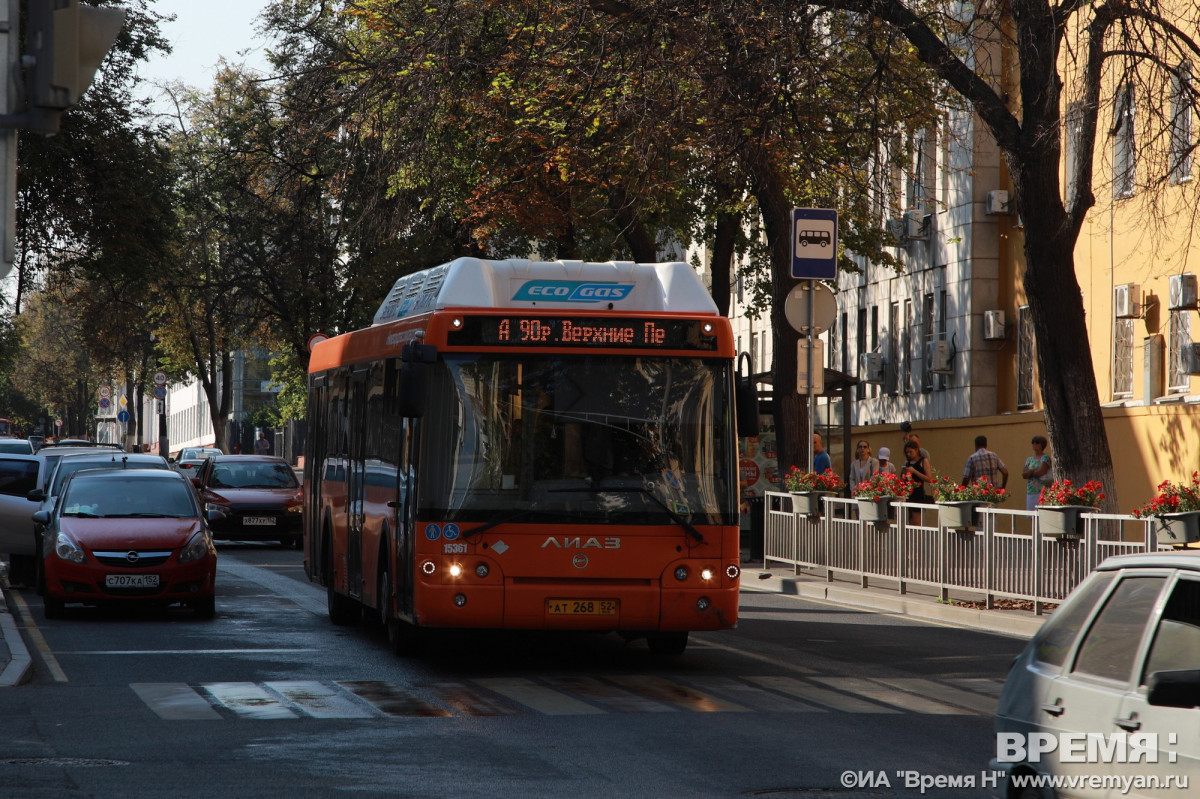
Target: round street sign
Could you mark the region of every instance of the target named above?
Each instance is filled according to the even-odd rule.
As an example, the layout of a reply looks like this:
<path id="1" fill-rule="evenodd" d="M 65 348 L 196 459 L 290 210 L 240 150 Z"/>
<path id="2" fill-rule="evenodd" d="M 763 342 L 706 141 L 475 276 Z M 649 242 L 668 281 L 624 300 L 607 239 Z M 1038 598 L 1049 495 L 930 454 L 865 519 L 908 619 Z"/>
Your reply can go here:
<path id="1" fill-rule="evenodd" d="M 159 385 L 154 388 L 154 397 L 157 399 L 164 399 L 166 395 L 166 391 L 165 386 Z"/>
<path id="2" fill-rule="evenodd" d="M 111 387 L 107 385 L 101 385 L 99 388 L 99 396 L 102 398 L 107 398 L 111 396 Z"/>
<path id="3" fill-rule="evenodd" d="M 161 371 L 155 371 L 153 378 L 154 384 L 157 386 L 164 386 L 167 381 L 167 376 L 165 372 Z"/>
<path id="4" fill-rule="evenodd" d="M 99 401 L 99 408 L 106 410 L 111 407 L 111 401 L 106 397 L 102 397 Z"/>
<path id="5" fill-rule="evenodd" d="M 60 428 L 63 426 L 64 422 L 62 418 L 55 418 L 54 423 L 55 427 Z"/>
<path id="6" fill-rule="evenodd" d="M 800 283 L 790 291 L 785 301 L 785 317 L 791 326 L 798 332 L 807 333 L 810 326 L 818 333 L 830 328 L 836 317 L 837 305 L 834 293 L 824 284 L 810 281 Z M 812 305 L 813 320 L 809 320 L 810 286 L 813 288 Z"/>
<path id="7" fill-rule="evenodd" d="M 118 421 L 123 422 L 128 422 L 130 418 L 130 415 L 128 411 L 123 410 L 118 413 L 117 417 Z"/>
<path id="8" fill-rule="evenodd" d="M 316 345 L 324 341 L 328 340 L 329 336 L 322 333 L 317 333 L 310 336 L 307 342 L 308 350 L 311 352 Z"/>

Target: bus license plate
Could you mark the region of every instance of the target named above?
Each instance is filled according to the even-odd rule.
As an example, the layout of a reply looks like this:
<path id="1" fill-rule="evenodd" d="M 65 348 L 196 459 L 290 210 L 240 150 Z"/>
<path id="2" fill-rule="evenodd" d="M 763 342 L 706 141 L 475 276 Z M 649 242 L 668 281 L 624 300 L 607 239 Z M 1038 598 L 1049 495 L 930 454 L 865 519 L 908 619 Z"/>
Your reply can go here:
<path id="1" fill-rule="evenodd" d="M 105 585 L 109 588 L 155 588 L 159 587 L 159 574 L 140 574 L 128 575 L 110 574 L 105 576 Z"/>
<path id="2" fill-rule="evenodd" d="M 547 615 L 614 616 L 618 614 L 619 600 L 567 599 L 547 599 Z"/>
<path id="3" fill-rule="evenodd" d="M 243 518 L 243 526 L 272 526 L 276 524 L 276 520 L 275 517 L 267 516 L 248 516 Z"/>

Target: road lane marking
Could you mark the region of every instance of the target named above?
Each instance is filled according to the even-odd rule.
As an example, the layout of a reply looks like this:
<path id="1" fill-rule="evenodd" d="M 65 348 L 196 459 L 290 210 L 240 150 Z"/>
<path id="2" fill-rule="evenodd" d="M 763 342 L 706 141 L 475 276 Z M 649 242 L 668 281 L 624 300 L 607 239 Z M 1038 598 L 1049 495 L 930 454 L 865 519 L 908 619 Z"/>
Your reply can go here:
<path id="1" fill-rule="evenodd" d="M 263 684 L 270 690 L 276 692 L 306 715 L 314 718 L 331 719 L 373 718 L 377 715 L 371 709 L 356 701 L 353 696 L 318 681 L 271 681 Z"/>
<path id="2" fill-rule="evenodd" d="M 542 686 L 528 679 L 499 677 L 501 678 L 476 678 L 474 682 L 492 691 L 546 715 L 577 715 L 604 714 L 605 710 L 583 702 L 553 688 Z"/>
<path id="3" fill-rule="evenodd" d="M 519 709 L 508 702 L 494 697 L 477 687 L 458 682 L 440 682 L 431 684 L 428 687 L 434 690 L 442 701 L 464 714 L 476 716 L 505 716 L 519 714 Z"/>
<path id="4" fill-rule="evenodd" d="M 897 709 L 880 705 L 852 696 L 825 689 L 803 680 L 784 676 L 766 676 L 764 677 L 747 677 L 746 679 L 771 690 L 783 693 L 836 710 L 847 713 L 892 714 L 900 713 Z"/>
<path id="5" fill-rule="evenodd" d="M 223 718 L 206 700 L 185 683 L 133 683 L 129 685 L 139 697 L 160 717 L 167 720 L 219 720 Z"/>
<path id="6" fill-rule="evenodd" d="M 20 613 L 26 632 L 55 682 L 67 682 L 68 678 L 34 620 L 28 606 L 20 592 L 10 589 L 9 594 L 13 599 Z"/>
<path id="7" fill-rule="evenodd" d="M 879 684 L 864 678 L 840 677 L 813 677 L 815 681 L 825 684 L 840 690 L 917 713 L 940 715 L 964 715 L 970 712 L 961 708 L 948 705 Z"/>
<path id="8" fill-rule="evenodd" d="M 730 702 L 726 702 L 665 678 L 648 675 L 613 675 L 605 678 L 615 683 L 647 695 L 660 701 L 678 706 L 690 711 L 701 712 L 748 712 L 747 708 Z"/>
<path id="9" fill-rule="evenodd" d="M 272 695 L 255 683 L 241 682 L 223 682 L 221 683 L 208 683 L 203 686 L 208 693 L 222 705 L 241 717 L 258 720 L 293 719 L 298 717 L 296 712 L 284 705 L 279 697 Z"/>
<path id="10" fill-rule="evenodd" d="M 997 699 L 923 678 L 872 678 L 877 682 L 928 698 L 963 707 L 985 716 L 994 716 L 997 706 Z"/>
<path id="11" fill-rule="evenodd" d="M 388 716 L 405 717 L 447 717 L 452 714 L 448 711 L 431 704 L 407 692 L 401 690 L 395 685 L 380 681 L 338 681 L 336 684 L 350 691 Z"/>
<path id="12" fill-rule="evenodd" d="M 688 676 L 685 681 L 703 691 L 719 694 L 736 700 L 741 705 L 757 711 L 780 712 L 826 712 L 824 708 L 800 702 L 754 685 L 739 678 L 716 676 Z"/>
<path id="13" fill-rule="evenodd" d="M 678 707 L 661 703 L 650 698 L 597 678 L 589 676 L 566 675 L 546 678 L 545 682 L 554 687 L 575 694 L 617 713 L 678 712 Z"/>

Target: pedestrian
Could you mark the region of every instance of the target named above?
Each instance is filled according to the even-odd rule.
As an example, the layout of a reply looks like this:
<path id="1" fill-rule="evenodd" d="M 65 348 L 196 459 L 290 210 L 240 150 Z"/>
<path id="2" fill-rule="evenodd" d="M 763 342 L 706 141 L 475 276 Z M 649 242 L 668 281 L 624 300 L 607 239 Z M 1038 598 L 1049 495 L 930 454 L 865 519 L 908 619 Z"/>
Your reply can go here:
<path id="1" fill-rule="evenodd" d="M 254 444 L 254 451 L 256 455 L 269 455 L 271 447 L 269 442 L 266 438 L 264 433 L 260 431 L 257 439 Z"/>
<path id="2" fill-rule="evenodd" d="M 991 483 L 1005 489 L 1009 477 L 1009 473 L 1004 463 L 997 454 L 987 449 L 987 440 L 985 436 L 979 434 L 974 441 L 977 450 L 968 458 L 963 471 L 962 485 L 966 486 L 973 483 L 983 476 Z"/>
<path id="3" fill-rule="evenodd" d="M 1044 452 L 1048 442 L 1044 436 L 1037 435 L 1032 438 L 1032 445 L 1034 454 L 1026 459 L 1022 472 L 1022 477 L 1027 480 L 1026 495 L 1026 510 L 1035 510 L 1040 501 L 1042 489 L 1053 482 L 1051 457 Z"/>
<path id="4" fill-rule="evenodd" d="M 871 454 L 870 444 L 864 440 L 860 440 L 856 446 L 856 457 L 849 467 L 849 483 L 853 487 L 866 480 L 879 471 L 879 462 Z"/>
<path id="5" fill-rule="evenodd" d="M 922 450 L 917 442 L 910 439 L 904 444 L 905 463 L 900 472 L 901 476 L 908 474 L 915 482 L 915 487 L 908 498 L 908 502 L 927 504 L 930 499 L 925 485 L 934 481 L 928 457 L 921 454 Z M 909 509 L 909 525 L 920 525 L 922 511 L 918 509 Z"/>
<path id="6" fill-rule="evenodd" d="M 896 465 L 890 461 L 890 449 L 887 447 L 881 447 L 878 453 L 878 472 L 895 475 L 897 472 Z"/>
<path id="7" fill-rule="evenodd" d="M 813 472 L 817 474 L 822 474 L 826 471 L 832 469 L 831 457 L 825 452 L 821 435 L 813 433 Z"/>
<path id="8" fill-rule="evenodd" d="M 914 441 L 917 445 L 919 453 L 923 458 L 930 459 L 930 452 L 922 446 L 920 438 L 918 434 L 911 432 L 906 432 L 904 435 L 902 445 L 910 441 Z"/>

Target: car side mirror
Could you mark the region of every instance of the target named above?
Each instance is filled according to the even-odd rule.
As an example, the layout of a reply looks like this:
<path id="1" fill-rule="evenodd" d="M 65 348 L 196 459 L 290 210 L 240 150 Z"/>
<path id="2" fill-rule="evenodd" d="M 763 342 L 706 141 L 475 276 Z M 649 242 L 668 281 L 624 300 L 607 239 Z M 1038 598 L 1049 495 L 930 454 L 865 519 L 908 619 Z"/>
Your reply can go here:
<path id="1" fill-rule="evenodd" d="M 37 524 L 45 526 L 49 523 L 51 515 L 49 511 L 44 510 L 40 510 L 32 514 L 32 521 Z"/>
<path id="2" fill-rule="evenodd" d="M 34 502 L 42 502 L 45 498 L 45 494 L 44 490 L 40 488 L 36 488 L 29 491 L 26 496 L 27 499 Z"/>
<path id="3" fill-rule="evenodd" d="M 194 475 L 189 478 L 191 483 L 197 488 L 202 487 L 202 482 L 199 476 Z"/>
<path id="4" fill-rule="evenodd" d="M 228 516 L 228 512 L 222 508 L 209 505 L 206 510 L 205 517 L 209 522 L 215 522 L 225 520 Z"/>
<path id="5" fill-rule="evenodd" d="M 1155 706 L 1186 708 L 1200 707 L 1200 669 L 1152 672 L 1148 681 L 1148 691 L 1147 700 L 1150 705 Z"/>

